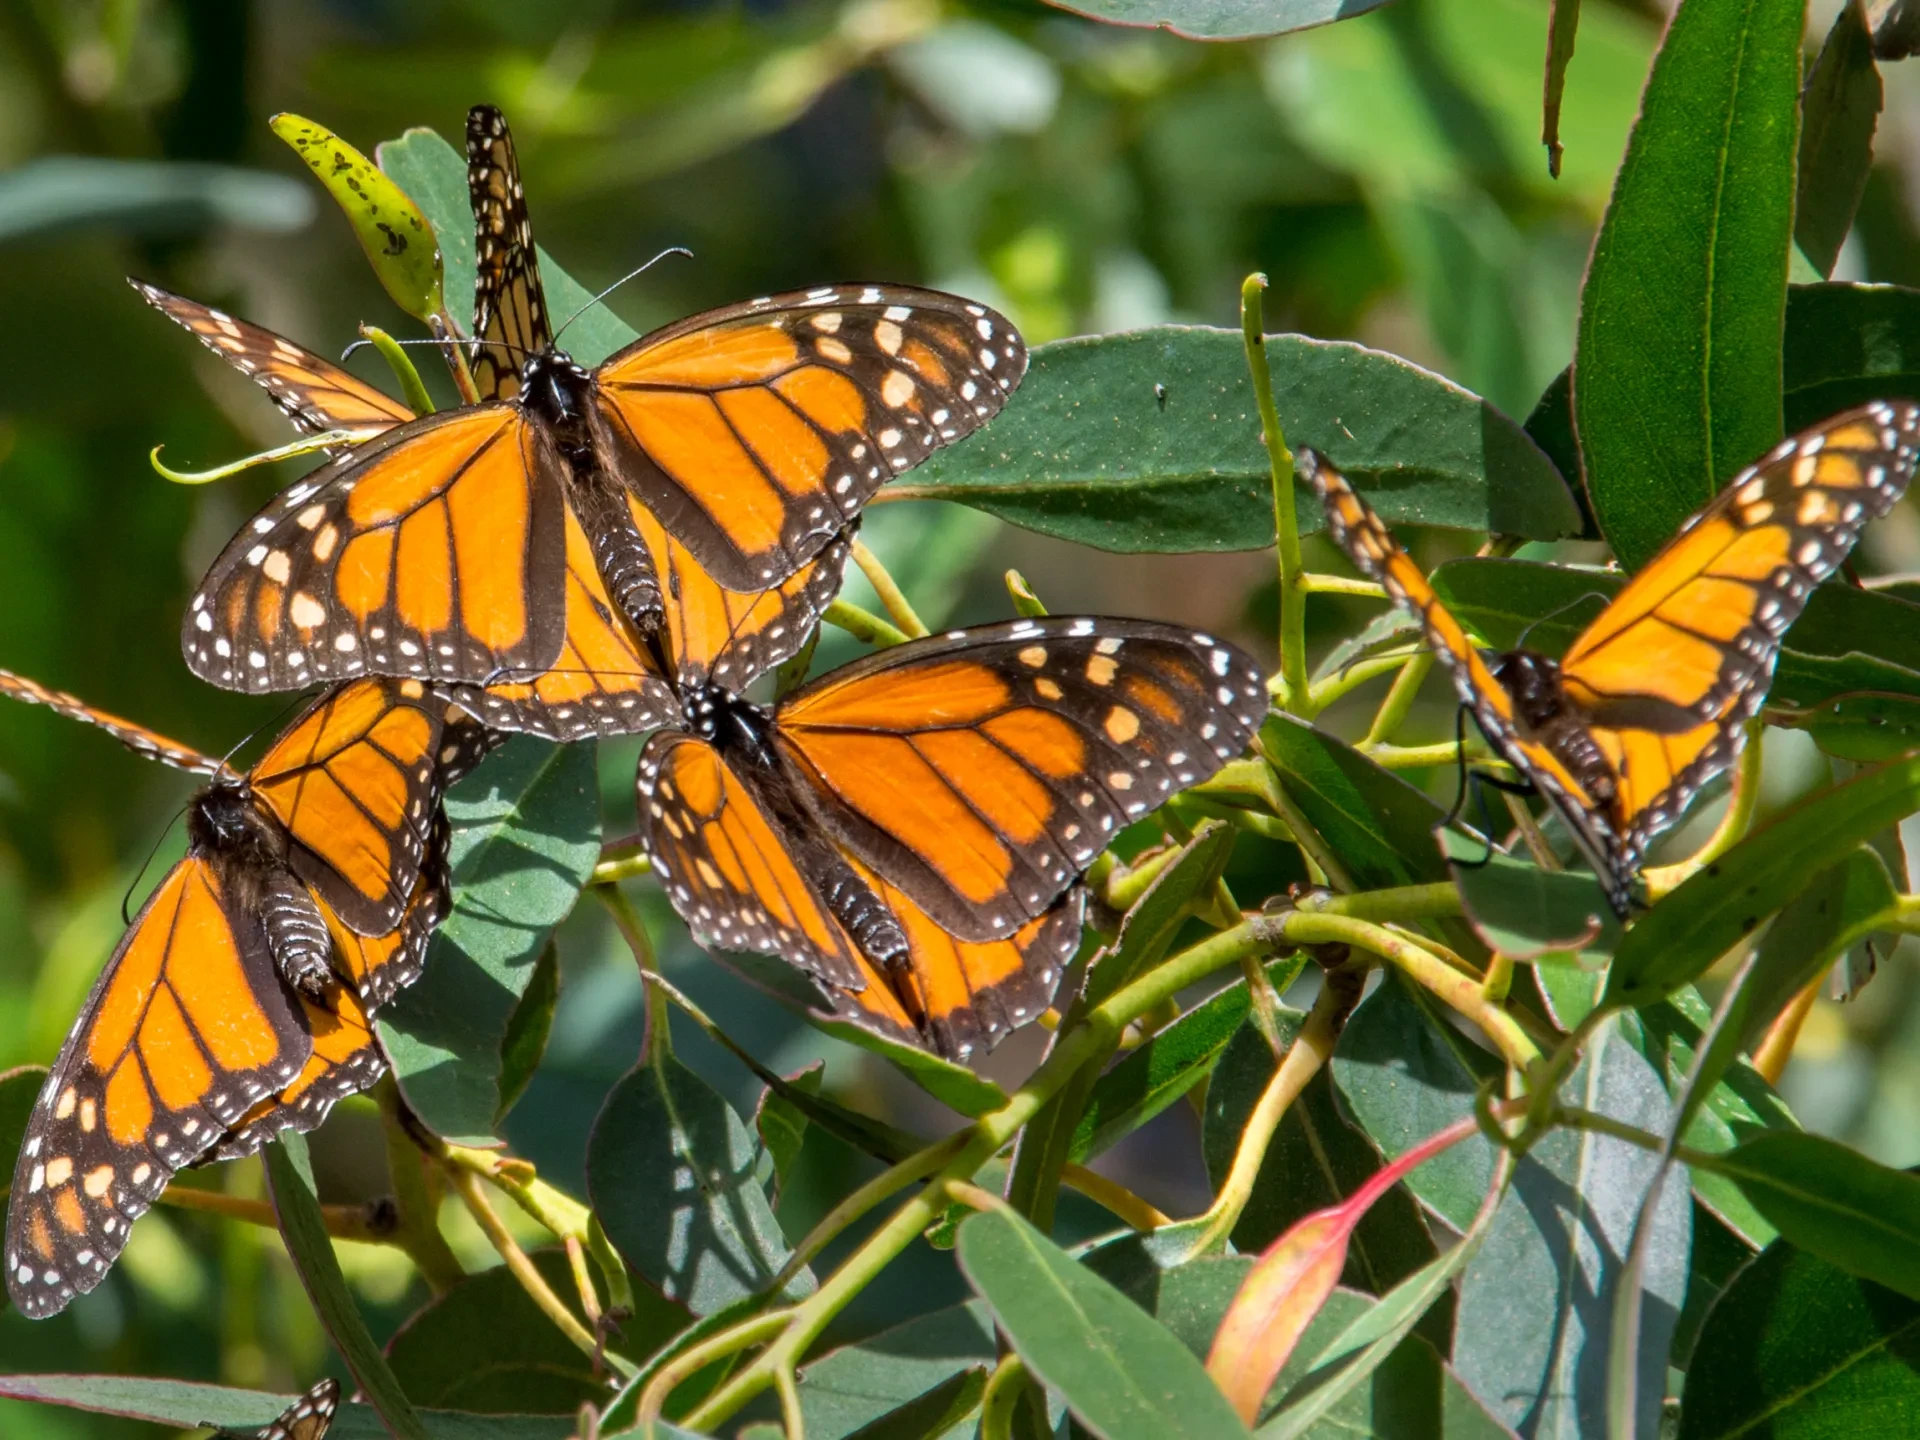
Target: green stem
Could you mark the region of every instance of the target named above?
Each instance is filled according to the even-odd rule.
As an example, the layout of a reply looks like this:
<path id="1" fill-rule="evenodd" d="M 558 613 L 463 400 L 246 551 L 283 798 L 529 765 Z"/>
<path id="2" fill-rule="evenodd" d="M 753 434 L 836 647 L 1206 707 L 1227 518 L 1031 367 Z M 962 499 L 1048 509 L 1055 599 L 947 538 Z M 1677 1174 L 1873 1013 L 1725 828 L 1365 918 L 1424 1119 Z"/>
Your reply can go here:
<path id="1" fill-rule="evenodd" d="M 713 1429 L 769 1385 L 780 1368 L 792 1368 L 839 1312 L 946 1210 L 945 1182 L 967 1180 L 1008 1142 L 1097 1052 L 1110 1045 L 1130 1021 L 1247 953 L 1259 953 L 1289 942 L 1291 929 L 1310 917 L 1257 915 L 1172 957 L 1090 1010 L 1083 1025 L 1062 1037 L 1048 1058 L 1005 1104 L 974 1122 L 961 1149 L 919 1194 L 906 1201 L 813 1295 L 791 1309 L 781 1335 L 753 1362 L 684 1419 L 688 1429 Z"/>
<path id="2" fill-rule="evenodd" d="M 1328 594 L 1380 600 L 1386 600 L 1388 596 L 1383 586 L 1375 582 L 1344 576 L 1309 572 L 1301 575 L 1300 586 L 1306 594 Z"/>
<path id="3" fill-rule="evenodd" d="M 1320 893 L 1303 898 L 1295 908 L 1303 913 L 1347 916 L 1380 924 L 1413 922 L 1463 914 L 1463 903 L 1458 887 L 1450 882 L 1433 882 L 1346 894 Z"/>
<path id="4" fill-rule="evenodd" d="M 375 1099 L 380 1109 L 388 1163 L 398 1220 L 392 1239 L 411 1257 L 433 1294 L 443 1294 L 467 1277 L 438 1227 L 437 1207 L 428 1185 L 423 1155 L 399 1109 L 404 1103 L 392 1075 L 384 1077 L 375 1088 Z"/>
<path id="5" fill-rule="evenodd" d="M 1009 1353 L 1002 1358 L 990 1376 L 982 1395 L 979 1428 L 979 1440 L 1012 1440 L 1014 1415 L 1027 1383 L 1028 1372 L 1017 1354 Z"/>
<path id="6" fill-rule="evenodd" d="M 1310 697 L 1314 715 L 1319 713 L 1347 694 L 1372 680 L 1400 669 L 1411 660 L 1410 653 L 1401 653 L 1373 656 L 1358 660 L 1313 684 Z"/>
<path id="7" fill-rule="evenodd" d="M 1314 714 L 1306 669 L 1304 565 L 1301 552 L 1294 492 L 1295 468 L 1273 401 L 1271 377 L 1265 349 L 1262 294 L 1268 282 L 1264 274 L 1255 273 L 1243 282 L 1241 297 L 1243 340 L 1269 460 L 1276 535 L 1280 609 L 1280 672 L 1283 679 L 1282 701 L 1286 709 L 1306 719 Z"/>
<path id="8" fill-rule="evenodd" d="M 405 352 L 404 348 L 385 331 L 377 327 L 361 324 L 359 333 L 369 341 L 385 360 L 400 383 L 403 401 L 416 417 L 429 415 L 435 412 L 435 407 L 411 359 Z"/>
<path id="9" fill-rule="evenodd" d="M 865 643 L 884 648 L 905 643 L 911 637 L 887 621 L 842 598 L 835 598 L 822 614 L 822 620 L 845 631 Z"/>
<path id="10" fill-rule="evenodd" d="M 909 638 L 924 637 L 930 633 L 882 562 L 862 540 L 854 539 L 851 548 L 852 558 L 872 586 L 894 623 Z"/>

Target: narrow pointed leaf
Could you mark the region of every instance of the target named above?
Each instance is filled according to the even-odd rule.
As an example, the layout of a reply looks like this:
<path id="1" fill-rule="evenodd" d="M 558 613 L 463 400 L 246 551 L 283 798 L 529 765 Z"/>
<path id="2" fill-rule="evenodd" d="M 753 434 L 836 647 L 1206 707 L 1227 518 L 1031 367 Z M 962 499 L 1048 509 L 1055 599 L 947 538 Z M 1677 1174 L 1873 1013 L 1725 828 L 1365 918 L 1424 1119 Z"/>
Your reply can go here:
<path id="1" fill-rule="evenodd" d="M 1846 0 L 1834 21 L 1804 86 L 1802 130 L 1799 146 L 1794 235 L 1801 252 L 1821 275 L 1830 275 L 1860 203 L 1873 158 L 1873 142 L 1884 95 L 1862 0 Z"/>

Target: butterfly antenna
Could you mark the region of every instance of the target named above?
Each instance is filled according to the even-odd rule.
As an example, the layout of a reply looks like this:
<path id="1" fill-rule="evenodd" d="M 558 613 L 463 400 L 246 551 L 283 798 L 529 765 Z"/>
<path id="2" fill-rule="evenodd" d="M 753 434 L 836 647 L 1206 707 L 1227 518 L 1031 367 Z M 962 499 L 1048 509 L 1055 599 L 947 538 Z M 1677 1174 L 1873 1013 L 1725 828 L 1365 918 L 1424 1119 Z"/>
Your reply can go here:
<path id="1" fill-rule="evenodd" d="M 676 255 L 691 259 L 694 253 L 685 246 L 673 246 L 662 251 L 591 298 L 568 317 L 554 333 L 553 342 L 557 344 L 559 338 L 572 323 L 588 310 L 600 303 L 615 289 L 640 275 L 665 258 Z"/>
<path id="2" fill-rule="evenodd" d="M 1515 651 L 1525 649 L 1527 640 L 1533 629 L 1558 617 L 1590 600 L 1599 600 L 1604 603 L 1608 597 L 1598 590 L 1590 590 L 1565 602 L 1560 606 L 1528 623 L 1519 634 L 1513 647 Z"/>
<path id="3" fill-rule="evenodd" d="M 175 823 L 184 815 L 191 804 L 191 800 L 175 811 L 150 847 L 141 865 L 123 895 L 120 910 L 123 927 L 131 925 L 131 898 L 138 889 L 154 858 Z"/>

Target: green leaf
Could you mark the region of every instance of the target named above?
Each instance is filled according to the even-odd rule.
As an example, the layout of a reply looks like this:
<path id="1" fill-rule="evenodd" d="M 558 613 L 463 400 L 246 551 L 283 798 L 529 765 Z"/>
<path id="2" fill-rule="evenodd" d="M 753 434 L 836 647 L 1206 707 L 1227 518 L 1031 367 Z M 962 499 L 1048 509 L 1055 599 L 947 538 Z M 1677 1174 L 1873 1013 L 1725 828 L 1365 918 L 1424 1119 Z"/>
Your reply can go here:
<path id="1" fill-rule="evenodd" d="M 1809 710 L 1787 718 L 1790 727 L 1804 730 L 1824 752 L 1837 758 L 1867 764 L 1888 760 L 1920 747 L 1920 697 L 1874 693 L 1855 693 L 1834 697 Z"/>
<path id="2" fill-rule="evenodd" d="M 1194 1356 L 1168 1331 L 1015 1214 L 998 1210 L 973 1216 L 960 1227 L 956 1254 L 967 1278 L 992 1307 L 998 1323 L 1021 1358 L 1088 1425 L 1107 1440 L 1220 1440 L 1248 1433 Z"/>
<path id="3" fill-rule="evenodd" d="M 851 1436 L 981 1366 L 990 1366 L 998 1359 L 991 1315 L 983 1302 L 973 1301 L 925 1314 L 810 1361 L 802 1372 L 799 1389 L 808 1436 L 828 1440 Z"/>
<path id="4" fill-rule="evenodd" d="M 1156 1034 L 1098 1077 L 1089 1092 L 1072 1139 L 1070 1159 L 1084 1163 L 1143 1125 L 1208 1078 L 1228 1043 L 1241 1027 L 1251 1006 L 1245 979 L 1233 982 Z M 1303 963 L 1298 956 L 1270 962 L 1266 971 L 1277 992 L 1285 990 Z M 1277 1017 L 1283 1040 L 1290 1041 L 1304 1020 L 1303 1012 L 1281 1006 Z"/>
<path id="5" fill-rule="evenodd" d="M 712 1087 L 671 1056 L 645 1060 L 615 1086 L 595 1122 L 587 1153 L 587 1181 L 591 1204 L 611 1242 L 632 1269 L 667 1296 L 703 1317 L 766 1289 L 786 1263 L 790 1253 L 759 1176 L 765 1154 L 741 1118 Z M 811 1272 L 803 1269 L 783 1287 L 782 1296 L 796 1300 L 815 1289 Z"/>
<path id="6" fill-rule="evenodd" d="M 1218 40 L 1243 39 L 1280 34 L 1348 18 L 1384 4 L 1387 0 L 1257 0 L 1252 5 L 1231 0 L 1079 0 L 1079 4 L 1061 0 L 1047 0 L 1058 8 L 1111 24 L 1163 29 L 1191 39 Z"/>
<path id="7" fill-rule="evenodd" d="M 978 1412 L 990 1371 L 988 1365 L 982 1364 L 958 1372 L 926 1392 L 850 1433 L 846 1440 L 941 1440 Z"/>
<path id="8" fill-rule="evenodd" d="M 244 1434 L 267 1426 L 299 1397 L 190 1382 L 111 1375 L 36 1374 L 0 1376 L 0 1396 L 138 1420 L 178 1431 L 217 1426 Z M 574 1430 L 571 1418 L 538 1416 L 487 1416 L 425 1410 L 418 1413 L 428 1440 L 564 1440 Z M 327 1440 L 388 1440 L 390 1433 L 370 1406 L 343 1402 Z M 686 1433 L 663 1425 L 661 1440 L 673 1440 Z"/>
<path id="9" fill-rule="evenodd" d="M 501 1047 L 500 1102 L 493 1121 L 496 1133 L 510 1110 L 518 1103 L 543 1058 L 559 996 L 560 974 L 557 949 L 550 938 L 535 962 L 531 978 L 511 1012 Z"/>
<path id="10" fill-rule="evenodd" d="M 1323 1069 L 1286 1111 L 1264 1157 L 1249 1200 L 1232 1233 L 1233 1245 L 1244 1254 L 1262 1250 L 1304 1217 L 1345 1200 L 1380 1168 L 1380 1156 L 1369 1139 L 1340 1113 L 1331 1076 Z M 1382 1295 L 1431 1259 L 1435 1248 L 1416 1204 L 1404 1187 L 1395 1187 L 1372 1206 L 1351 1237 L 1341 1281 L 1351 1287 Z M 1210 1179 L 1217 1186 L 1227 1173 L 1255 1103 L 1275 1072 L 1275 1060 L 1263 1037 L 1249 1025 L 1231 1041 L 1212 1078 L 1206 1097 L 1202 1150 Z"/>
<path id="11" fill-rule="evenodd" d="M 423 1405 L 488 1414 L 573 1414 L 583 1402 L 601 1403 L 606 1397 L 605 1375 L 548 1320 L 507 1268 L 499 1266 L 469 1277 L 416 1312 L 390 1339 L 386 1353 L 392 1370 L 408 1394 Z M 691 1321 L 687 1313 L 643 1286 L 634 1291 L 640 1314 L 621 1320 L 619 1347 L 625 1353 L 645 1355 L 657 1349 Z M 558 1296 L 572 1295 L 575 1283 L 564 1252 L 544 1249 L 529 1256 L 539 1272 Z"/>
<path id="12" fill-rule="evenodd" d="M 1678 1440 L 1731 1440 L 1735 1437 L 1775 1436 L 1783 1440 L 1837 1440 L 1879 1434 L 1898 1435 L 1920 1405 L 1920 1304 L 1782 1242 L 1771 1247 L 1737 1275 L 1711 1311 L 1691 1357 L 1678 1425 Z"/>
<path id="13" fill-rule="evenodd" d="M 776 1198 L 781 1193 L 799 1158 L 809 1129 L 809 1117 L 783 1092 L 770 1086 L 763 1090 L 754 1117 L 754 1128 L 774 1167 L 773 1187 Z M 824 1074 L 824 1061 L 815 1061 L 796 1074 L 786 1077 L 789 1088 L 813 1096 L 818 1096 Z"/>
<path id="14" fill-rule="evenodd" d="M 885 495 L 948 499 L 975 506 L 1026 528 L 1107 550 L 1126 552 L 1260 549 L 1274 544 L 1270 475 L 1239 331 L 1196 327 L 1160 327 L 1039 346 L 1019 391 L 993 426 L 935 455 Z M 1389 520 L 1548 539 L 1579 533 L 1580 515 L 1562 479 L 1516 423 L 1449 381 L 1394 356 L 1351 344 L 1277 334 L 1266 341 L 1276 406 L 1290 446 L 1311 445 L 1327 454 Z M 1319 503 L 1303 488 L 1296 505 L 1301 531 L 1318 531 L 1325 523 Z"/>
<path id="15" fill-rule="evenodd" d="M 1823 276 L 1830 274 L 1859 206 L 1873 158 L 1873 139 L 1884 96 L 1863 5 L 1857 0 L 1845 0 L 1804 85 L 1794 232 L 1800 251 Z"/>
<path id="16" fill-rule="evenodd" d="M 1462 1277 L 1453 1361 L 1462 1378 L 1497 1418 L 1541 1435 L 1589 1434 L 1605 1413 L 1606 1354 L 1616 1293 L 1643 1196 L 1658 1166 L 1657 1156 L 1625 1141 L 1587 1131 L 1560 1129 L 1541 1138 L 1519 1162 L 1480 1251 Z M 1637 1359 L 1640 1408 L 1628 1433 L 1654 1436 L 1665 1386 L 1668 1344 L 1687 1281 L 1691 1203 L 1685 1188 L 1673 1183 L 1662 1190 L 1642 1276 L 1647 1295 Z M 1563 1101 L 1657 1133 L 1671 1109 L 1667 1089 L 1657 1073 L 1614 1027 L 1602 1027 L 1560 1094 Z"/>
<path id="17" fill-rule="evenodd" d="M 510 1104 L 509 1089 L 526 1078 L 508 1059 L 508 1048 L 527 1039 L 514 1028 L 522 998 L 536 978 L 553 927 L 569 913 L 599 854 L 600 825 L 595 748 L 591 743 L 563 746 L 517 736 L 448 793 L 445 806 L 454 831 L 451 857 L 455 894 L 454 910 L 435 936 L 423 977 L 380 1013 L 380 1030 L 408 1105 L 436 1133 L 460 1144 L 491 1144 L 497 1118 Z"/>
<path id="18" fill-rule="evenodd" d="M 64 155 L 39 158 L 0 175 L 0 244 L 51 239 L 97 226 L 139 236 L 165 237 L 195 234 L 221 225 L 272 233 L 300 230 L 310 222 L 317 208 L 302 185 L 270 172 L 206 164 L 130 160 Z"/>
<path id="19" fill-rule="evenodd" d="M 401 310 L 422 321 L 442 311 L 444 305 L 441 258 L 433 230 L 419 208 L 406 192 L 355 148 L 327 128 L 297 115 L 285 113 L 274 116 L 268 123 L 312 171 L 340 207 L 382 285 Z"/>
<path id="20" fill-rule="evenodd" d="M 305 1135 L 285 1130 L 262 1153 L 271 1198 L 288 1251 L 318 1318 L 359 1386 L 396 1440 L 425 1440 L 427 1432 L 369 1331 L 349 1292 L 329 1237 L 316 1193 Z"/>
<path id="21" fill-rule="evenodd" d="M 1277 712 L 1268 716 L 1259 734 L 1258 747 L 1273 766 L 1288 795 L 1342 863 L 1359 890 L 1447 880 L 1447 868 L 1435 848 L 1432 832 L 1444 813 L 1427 795 L 1340 741 L 1307 724 Z"/>
<path id="22" fill-rule="evenodd" d="M 1785 421 L 1788 432 L 1802 430 L 1839 411 L 1878 398 L 1920 398 L 1920 291 L 1891 285 L 1817 284 L 1791 287 L 1788 300 L 1784 382 Z"/>
<path id="23" fill-rule="evenodd" d="M 1390 1161 L 1473 1111 L 1475 1095 L 1482 1082 L 1503 1072 L 1500 1062 L 1437 1016 L 1420 991 L 1397 974 L 1390 972 L 1352 1014 L 1337 1044 L 1332 1064 L 1332 1078 L 1356 1123 Z M 1494 1155 L 1490 1143 L 1477 1135 L 1459 1143 L 1414 1169 L 1404 1182 L 1409 1191 L 1457 1230 L 1465 1231 L 1492 1182 Z"/>
<path id="24" fill-rule="evenodd" d="M 1620 938 L 1621 929 L 1597 877 L 1590 870 L 1552 871 L 1496 851 L 1490 854 L 1485 841 L 1443 829 L 1437 835 L 1449 860 L 1470 921 L 1486 946 L 1513 959 L 1577 965 L 1594 971 L 1602 968 Z"/>
<path id="25" fill-rule="evenodd" d="M 1782 434 L 1780 359 L 1793 206 L 1803 0 L 1682 0 L 1656 56 L 1583 287 L 1573 381 L 1574 406 L 1590 500 L 1613 551 L 1630 570 L 1643 563 L 1740 468 L 1769 449 Z"/>
<path id="26" fill-rule="evenodd" d="M 1717 959 L 1771 915 L 1805 891 L 1819 875 L 1878 832 L 1920 809 L 1920 757 L 1907 757 L 1864 772 L 1785 811 L 1683 883 L 1629 929 L 1616 954 L 1602 1002 L 1614 1006 L 1645 1006 L 1701 975 Z"/>
<path id="27" fill-rule="evenodd" d="M 1803 1133 L 1771 1132 L 1747 1141 L 1717 1161 L 1717 1168 L 1735 1180 L 1755 1205 L 1792 1245 L 1913 1299 L 1920 1299 L 1920 1176 L 1878 1164 L 1839 1142 Z"/>
<path id="28" fill-rule="evenodd" d="M 380 168 L 418 203 L 432 224 L 444 263 L 446 305 L 456 319 L 471 315 L 476 268 L 473 224 L 463 155 L 432 130 L 415 127 L 397 140 L 382 143 L 376 151 Z M 596 305 L 580 314 L 565 333 L 566 351 L 579 362 L 591 367 L 638 336 L 605 305 Z M 592 292 L 575 282 L 543 248 L 536 247 L 548 311 L 556 328 L 593 299 Z"/>

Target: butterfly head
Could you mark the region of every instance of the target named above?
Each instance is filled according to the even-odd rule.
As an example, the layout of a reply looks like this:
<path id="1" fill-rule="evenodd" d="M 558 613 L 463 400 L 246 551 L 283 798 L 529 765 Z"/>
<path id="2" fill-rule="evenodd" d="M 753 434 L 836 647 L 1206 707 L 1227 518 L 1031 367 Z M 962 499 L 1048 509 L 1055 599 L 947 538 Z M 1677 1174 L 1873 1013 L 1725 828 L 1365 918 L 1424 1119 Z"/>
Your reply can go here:
<path id="1" fill-rule="evenodd" d="M 191 846 L 196 850 L 267 866 L 278 862 L 284 849 L 279 835 L 261 813 L 242 781 L 224 778 L 207 787 L 190 804 L 187 817 L 187 832 Z"/>
<path id="2" fill-rule="evenodd" d="M 740 748 L 756 754 L 766 749 L 772 724 L 771 716 L 759 706 L 717 686 L 695 683 L 682 692 L 682 705 L 687 727 L 692 733 L 718 748 Z"/>
<path id="3" fill-rule="evenodd" d="M 519 399 L 524 406 L 558 429 L 585 424 L 591 401 L 592 375 L 563 351 L 549 347 L 529 356 L 521 367 Z"/>

